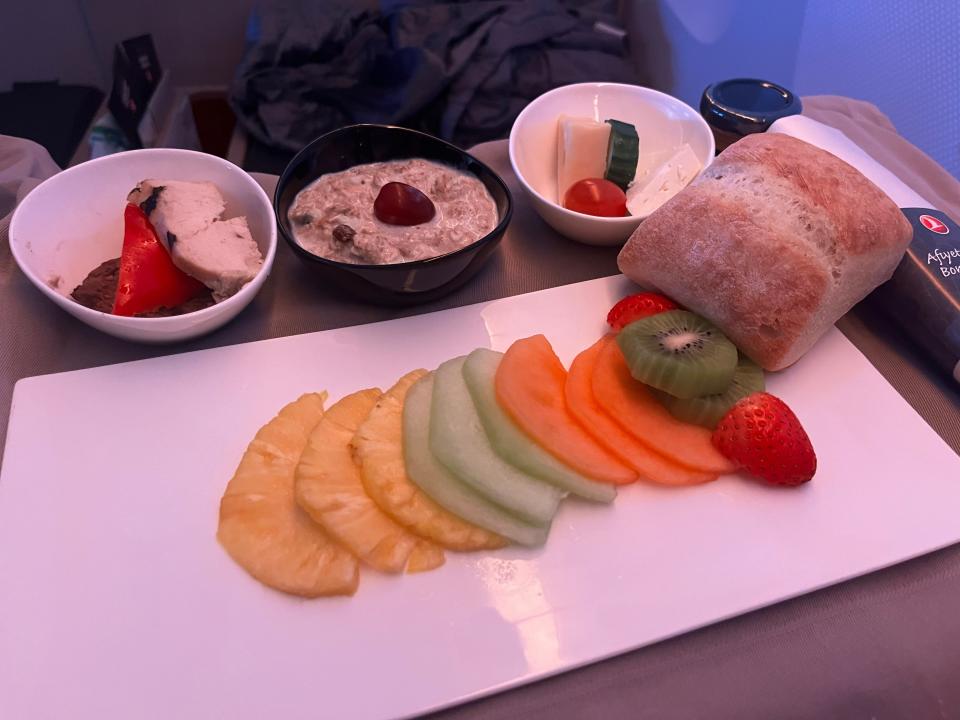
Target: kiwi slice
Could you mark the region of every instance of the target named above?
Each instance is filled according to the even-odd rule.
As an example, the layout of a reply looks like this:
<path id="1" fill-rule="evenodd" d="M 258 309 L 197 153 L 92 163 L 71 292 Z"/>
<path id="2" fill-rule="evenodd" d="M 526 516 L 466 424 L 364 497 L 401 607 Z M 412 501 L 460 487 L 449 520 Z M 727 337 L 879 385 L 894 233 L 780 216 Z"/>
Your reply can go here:
<path id="1" fill-rule="evenodd" d="M 658 390 L 654 391 L 658 398 L 674 417 L 682 421 L 714 429 L 737 401 L 751 394 L 764 391 L 765 387 L 763 370 L 747 357 L 741 355 L 730 386 L 722 393 L 701 396 L 689 399 L 682 399 Z"/>
<path id="2" fill-rule="evenodd" d="M 725 392 L 731 384 L 738 362 L 738 350 L 713 324 L 689 311 L 673 310 L 642 318 L 628 325 L 616 336 L 633 378 L 679 398 L 691 398 Z"/>

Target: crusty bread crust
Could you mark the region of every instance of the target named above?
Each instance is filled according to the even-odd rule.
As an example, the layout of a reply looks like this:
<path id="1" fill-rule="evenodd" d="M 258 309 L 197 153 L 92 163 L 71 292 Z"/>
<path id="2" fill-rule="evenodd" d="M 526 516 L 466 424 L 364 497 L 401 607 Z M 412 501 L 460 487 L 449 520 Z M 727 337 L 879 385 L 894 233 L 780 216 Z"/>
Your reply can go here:
<path id="1" fill-rule="evenodd" d="M 912 238 L 911 226 L 897 206 L 877 187 L 853 167 L 820 148 L 783 134 L 756 134 L 745 137 L 728 148 L 695 181 L 646 219 L 630 238 L 617 259 L 621 271 L 642 286 L 656 289 L 715 323 L 744 352 L 768 371 L 786 368 L 802 356 L 836 320 L 892 274 Z"/>

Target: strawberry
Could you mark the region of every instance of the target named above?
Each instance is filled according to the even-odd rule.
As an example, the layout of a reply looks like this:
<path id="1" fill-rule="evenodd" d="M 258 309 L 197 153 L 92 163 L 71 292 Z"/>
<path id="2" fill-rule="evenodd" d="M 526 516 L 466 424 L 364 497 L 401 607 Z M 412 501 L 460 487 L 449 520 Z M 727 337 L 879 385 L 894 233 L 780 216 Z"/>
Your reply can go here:
<path id="1" fill-rule="evenodd" d="M 653 292 L 642 292 L 624 298 L 614 305 L 607 315 L 607 323 L 617 332 L 627 325 L 642 318 L 678 308 L 679 306 L 667 297 Z"/>
<path id="2" fill-rule="evenodd" d="M 737 402 L 721 420 L 712 436 L 712 442 L 721 453 L 751 474 L 775 485 L 797 486 L 810 480 L 816 472 L 817 459 L 809 438 L 796 416 L 782 400 L 765 392 L 759 392 L 748 396 Z"/>

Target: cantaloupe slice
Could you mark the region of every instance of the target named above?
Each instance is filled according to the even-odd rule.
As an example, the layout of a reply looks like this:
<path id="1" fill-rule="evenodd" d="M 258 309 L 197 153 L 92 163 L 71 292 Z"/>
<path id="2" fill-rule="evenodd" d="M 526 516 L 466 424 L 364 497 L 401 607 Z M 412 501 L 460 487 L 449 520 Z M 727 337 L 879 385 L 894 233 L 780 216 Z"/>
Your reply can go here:
<path id="1" fill-rule="evenodd" d="M 596 402 L 628 432 L 672 460 L 685 466 L 708 473 L 721 474 L 733 472 L 736 468 L 711 444 L 711 433 L 708 429 L 675 419 L 643 384 L 633 378 L 616 342 L 606 342 L 599 352 L 593 375 L 592 386 Z"/>
<path id="2" fill-rule="evenodd" d="M 495 383 L 496 372 L 504 354 L 481 347 L 469 354 L 463 368 L 463 374 L 482 423 L 493 448 L 501 457 L 521 470 L 552 484 L 561 489 L 588 500 L 608 503 L 613 501 L 617 494 L 614 486 L 609 483 L 597 482 L 574 471 L 538 445 L 514 423 L 501 407 L 496 398 Z"/>
<path id="3" fill-rule="evenodd" d="M 599 354 L 612 336 L 607 336 L 579 354 L 572 363 L 568 372 L 565 388 L 567 406 L 570 412 L 597 441 L 637 471 L 643 479 L 666 485 L 690 485 L 704 483 L 717 478 L 716 474 L 688 468 L 668 459 L 629 433 L 601 408 L 594 396 L 592 387 L 593 375 Z"/>
<path id="4" fill-rule="evenodd" d="M 501 406 L 520 428 L 542 447 L 572 468 L 584 475 L 599 481 L 615 484 L 628 484 L 638 479 L 636 471 L 595 441 L 571 415 L 566 406 L 564 391 L 567 373 L 547 339 L 542 334 L 513 342 L 504 355 L 497 370 L 495 382 L 497 399 Z"/>

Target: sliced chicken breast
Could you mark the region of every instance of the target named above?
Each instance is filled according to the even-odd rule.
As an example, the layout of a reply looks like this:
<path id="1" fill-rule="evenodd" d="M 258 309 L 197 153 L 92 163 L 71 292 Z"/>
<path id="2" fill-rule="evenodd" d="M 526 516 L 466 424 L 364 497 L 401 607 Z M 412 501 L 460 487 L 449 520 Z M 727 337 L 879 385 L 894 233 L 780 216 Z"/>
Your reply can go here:
<path id="1" fill-rule="evenodd" d="M 253 279 L 262 265 L 263 259 L 256 243 L 251 236 L 245 216 L 212 222 L 198 232 L 183 239 L 178 239 L 172 246 L 172 259 L 179 268 L 202 282 L 211 289 L 215 300 L 219 301 L 234 294 L 246 283 Z"/>
<path id="2" fill-rule="evenodd" d="M 148 179 L 141 181 L 128 196 L 128 202 L 138 204 L 148 216 L 162 241 L 166 243 L 174 262 L 180 269 L 199 280 L 212 290 L 214 299 L 218 302 L 234 294 L 257 274 L 263 262 L 261 253 L 249 230 L 245 216 L 224 220 L 220 219 L 225 209 L 225 201 L 218 188 L 211 182 L 172 181 Z"/>
<path id="3" fill-rule="evenodd" d="M 171 250 L 177 240 L 189 237 L 205 229 L 220 218 L 225 208 L 225 201 L 216 185 L 210 182 L 172 181 L 149 179 L 141 181 L 128 196 L 128 202 L 139 205 L 145 212 L 161 238 Z"/>

